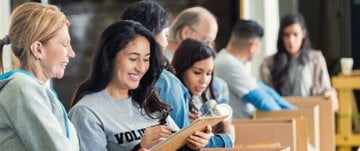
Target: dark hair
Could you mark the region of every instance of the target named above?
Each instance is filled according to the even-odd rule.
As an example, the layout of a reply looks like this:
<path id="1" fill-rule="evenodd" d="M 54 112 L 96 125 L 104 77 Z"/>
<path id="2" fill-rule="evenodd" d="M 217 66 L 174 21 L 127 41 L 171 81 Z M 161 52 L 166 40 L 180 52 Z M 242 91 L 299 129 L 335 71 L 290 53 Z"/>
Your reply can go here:
<path id="1" fill-rule="evenodd" d="M 77 89 L 73 97 L 72 105 L 75 105 L 81 98 L 87 94 L 100 91 L 106 88 L 110 81 L 114 68 L 116 54 L 124 49 L 130 42 L 134 41 L 136 37 L 142 36 L 146 38 L 150 45 L 150 65 L 148 70 L 141 79 L 138 88 L 129 91 L 129 94 L 139 105 L 141 109 L 142 107 L 147 115 L 152 118 L 158 118 L 161 120 L 165 120 L 168 115 L 169 106 L 161 102 L 157 94 L 154 90 L 154 86 L 162 71 L 162 62 L 160 61 L 161 53 L 160 47 L 155 40 L 150 32 L 138 22 L 130 21 L 120 21 L 113 24 L 106 28 L 102 34 L 92 61 L 89 75 L 86 79 Z M 155 112 L 160 112 L 161 114 L 157 117 L 153 117 L 151 113 Z"/>
<path id="2" fill-rule="evenodd" d="M 233 26 L 232 35 L 234 36 L 242 38 L 251 39 L 256 37 L 261 38 L 263 37 L 264 33 L 263 29 L 257 22 L 250 20 L 238 20 L 234 27 Z"/>
<path id="3" fill-rule="evenodd" d="M 141 23 L 149 30 L 155 35 L 159 33 L 165 28 L 170 26 L 168 15 L 165 9 L 160 6 L 160 5 L 153 1 L 139 1 L 128 6 L 123 12 L 120 18 L 122 20 L 133 20 Z"/>
<path id="4" fill-rule="evenodd" d="M 251 40 L 255 38 L 262 38 L 264 34 L 263 28 L 256 22 L 251 20 L 238 20 L 234 26 L 232 30 L 230 41 L 229 40 L 229 45 L 231 45 L 236 48 L 241 50 L 246 47 L 248 46 L 249 39 L 250 40 Z"/>
<path id="5" fill-rule="evenodd" d="M 289 81 L 288 73 L 289 71 L 289 62 L 291 55 L 287 52 L 283 41 L 284 31 L 287 27 L 296 23 L 300 25 L 304 31 L 308 31 L 307 30 L 306 24 L 304 18 L 301 14 L 291 14 L 285 16 L 281 19 L 279 33 L 278 32 L 277 46 L 278 50 L 276 54 L 274 56 L 274 60 L 273 64 L 270 68 L 271 78 L 272 84 L 277 91 L 282 95 L 286 95 L 285 93 L 289 88 L 288 89 L 287 84 Z M 306 32 L 306 34 L 302 42 L 302 44 L 300 48 L 300 54 L 297 60 L 300 64 L 304 64 L 309 60 L 308 57 L 308 52 L 311 48 L 311 45 L 308 32 Z"/>
<path id="6" fill-rule="evenodd" d="M 174 67 L 176 72 L 176 76 L 184 83 L 183 79 L 183 75 L 185 71 L 192 67 L 194 63 L 211 57 L 215 58 L 215 53 L 213 49 L 207 44 L 204 42 L 198 40 L 192 39 L 185 39 L 179 46 L 177 50 L 175 52 L 172 62 L 173 67 Z M 216 96 L 212 85 L 214 73 L 212 73 L 212 79 L 211 77 L 210 83 L 206 90 L 201 96 L 203 102 L 209 101 L 206 93 L 205 93 L 209 88 L 210 90 L 211 99 L 215 99 L 216 101 Z M 197 112 L 197 110 L 194 104 L 190 98 L 189 104 L 190 112 Z M 190 91 L 191 97 L 192 99 L 192 95 Z"/>
<path id="7" fill-rule="evenodd" d="M 154 1 L 144 0 L 146 1 L 142 1 L 136 2 L 126 7 L 122 14 L 120 18 L 122 20 L 133 20 L 139 22 L 145 26 L 146 28 L 152 32 L 154 36 L 155 36 L 160 33 L 163 29 L 169 27 L 170 23 L 167 11 Z M 174 70 L 165 56 L 163 55 L 162 59 L 164 63 L 164 67 L 168 70 L 172 72 L 174 72 Z"/>

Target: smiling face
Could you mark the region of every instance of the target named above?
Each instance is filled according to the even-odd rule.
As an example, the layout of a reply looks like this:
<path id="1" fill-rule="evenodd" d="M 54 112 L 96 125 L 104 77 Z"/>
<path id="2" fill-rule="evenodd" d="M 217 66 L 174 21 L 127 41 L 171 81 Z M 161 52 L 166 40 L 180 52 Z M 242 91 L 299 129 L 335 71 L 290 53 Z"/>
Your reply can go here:
<path id="1" fill-rule="evenodd" d="M 189 90 L 193 96 L 200 96 L 206 89 L 208 87 L 212 77 L 212 75 L 214 68 L 214 59 L 215 58 L 212 57 L 205 59 L 196 62 L 188 69 L 183 73 L 182 78 L 185 85 Z"/>
<path id="2" fill-rule="evenodd" d="M 110 84 L 116 85 L 117 89 L 122 89 L 127 91 L 138 87 L 141 79 L 146 72 L 149 68 L 150 50 L 150 45 L 147 39 L 143 36 L 139 36 L 134 40 L 127 44 L 125 48 L 117 53 L 114 62 L 114 66 L 112 78 Z"/>
<path id="3" fill-rule="evenodd" d="M 64 72 L 66 67 L 69 62 L 69 58 L 71 58 L 75 57 L 75 54 L 71 46 L 70 41 L 70 36 L 68 31 L 68 27 L 69 26 L 65 25 L 55 34 L 55 36 L 43 44 L 42 43 L 42 47 L 39 49 L 43 49 L 43 54 L 41 58 L 40 65 L 42 70 L 42 74 L 37 74 L 38 78 L 44 80 L 52 78 L 56 78 L 60 79 L 64 76 Z"/>
<path id="4" fill-rule="evenodd" d="M 293 56 L 297 56 L 301 53 L 300 49 L 301 47 L 306 34 L 306 33 L 303 29 L 299 23 L 295 23 L 288 26 L 284 29 L 284 31 L 283 40 L 285 48 L 288 53 Z"/>

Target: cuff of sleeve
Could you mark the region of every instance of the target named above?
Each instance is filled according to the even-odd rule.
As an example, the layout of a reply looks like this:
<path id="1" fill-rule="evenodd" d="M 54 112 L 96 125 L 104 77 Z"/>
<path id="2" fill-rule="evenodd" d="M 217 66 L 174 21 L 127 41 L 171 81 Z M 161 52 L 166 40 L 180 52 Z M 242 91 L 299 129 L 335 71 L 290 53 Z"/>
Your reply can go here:
<path id="1" fill-rule="evenodd" d="M 216 142 L 212 142 L 214 143 L 208 147 L 212 147 L 210 148 L 214 147 L 216 148 L 221 147 L 228 148 L 232 148 L 234 143 L 232 137 L 228 134 L 225 133 L 221 134 L 217 134 L 212 137 L 214 137 L 218 139 L 211 139 Z M 214 140 L 219 140 L 217 141 Z"/>

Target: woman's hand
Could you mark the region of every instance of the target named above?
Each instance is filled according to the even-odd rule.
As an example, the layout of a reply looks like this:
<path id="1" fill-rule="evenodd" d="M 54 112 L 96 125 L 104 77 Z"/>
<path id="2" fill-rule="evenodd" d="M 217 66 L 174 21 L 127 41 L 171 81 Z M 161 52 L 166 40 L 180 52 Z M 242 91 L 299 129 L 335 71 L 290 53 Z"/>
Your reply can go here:
<path id="1" fill-rule="evenodd" d="M 202 148 L 206 145 L 207 145 L 209 140 L 211 136 L 211 132 L 212 130 L 210 126 L 208 125 L 207 125 L 205 130 L 203 131 L 197 131 L 193 134 L 191 135 L 187 138 L 187 142 L 186 144 L 189 148 L 193 149 L 197 149 Z"/>
<path id="2" fill-rule="evenodd" d="M 325 98 L 326 99 L 330 100 L 332 105 L 333 112 L 338 112 L 339 106 L 337 95 L 336 91 L 333 89 L 329 89 L 331 90 L 327 90 L 323 95 Z"/>
<path id="3" fill-rule="evenodd" d="M 172 134 L 171 129 L 171 128 L 166 126 L 160 125 L 158 126 L 150 127 L 145 129 L 144 135 L 141 141 L 141 147 L 144 149 L 148 149 L 155 145 L 156 144 L 160 142 L 171 135 Z"/>

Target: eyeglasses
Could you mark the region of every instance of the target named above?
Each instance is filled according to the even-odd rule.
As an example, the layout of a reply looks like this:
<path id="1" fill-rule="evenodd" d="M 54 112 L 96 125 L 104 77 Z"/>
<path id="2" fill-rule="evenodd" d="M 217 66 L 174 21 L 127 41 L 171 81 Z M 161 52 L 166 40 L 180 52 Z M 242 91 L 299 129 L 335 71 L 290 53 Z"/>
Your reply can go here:
<path id="1" fill-rule="evenodd" d="M 190 29 L 201 37 L 202 42 L 203 41 L 209 45 L 213 48 L 215 48 L 215 44 L 214 41 L 209 39 L 208 36 L 207 36 L 203 34 L 202 34 L 195 29 L 191 26 L 189 26 Z"/>

